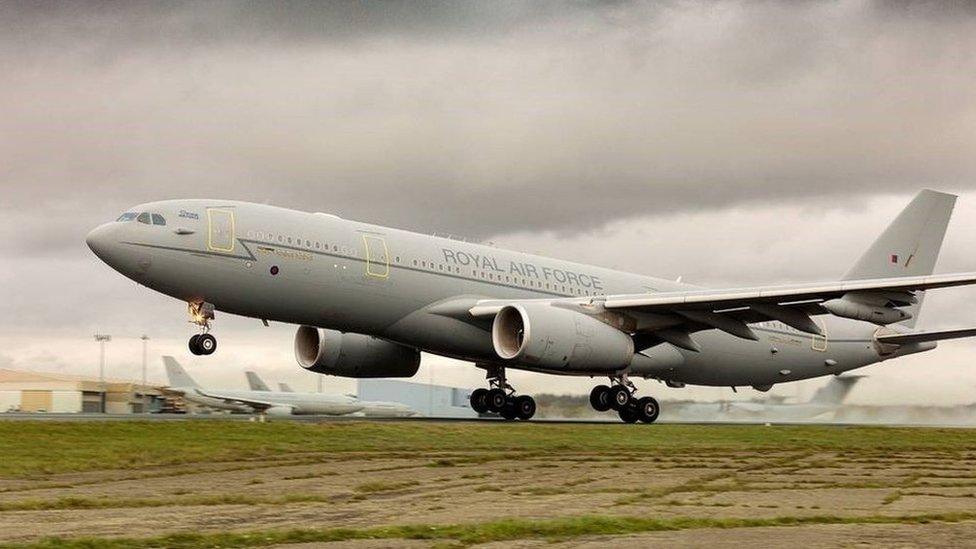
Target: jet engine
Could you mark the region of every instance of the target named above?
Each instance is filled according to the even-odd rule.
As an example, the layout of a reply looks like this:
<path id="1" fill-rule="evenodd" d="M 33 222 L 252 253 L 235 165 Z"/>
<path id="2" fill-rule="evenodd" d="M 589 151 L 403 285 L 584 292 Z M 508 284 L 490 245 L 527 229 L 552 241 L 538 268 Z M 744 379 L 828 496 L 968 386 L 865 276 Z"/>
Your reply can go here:
<path id="1" fill-rule="evenodd" d="M 301 326 L 296 333 L 294 346 L 296 358 L 300 366 L 310 371 L 322 374 L 356 378 L 399 377 L 412 377 L 418 370 L 420 362 L 420 354 L 418 350 L 400 345 L 367 335 L 352 333 L 342 333 L 337 331 L 306 326 Z"/>
<path id="2" fill-rule="evenodd" d="M 505 306 L 496 314 L 492 328 L 492 340 L 495 352 L 502 359 L 515 361 L 547 370 L 582 371 L 615 371 L 626 367 L 631 363 L 634 353 L 633 341 L 630 335 L 612 327 L 591 316 L 572 310 L 539 303 L 525 303 Z"/>
<path id="3" fill-rule="evenodd" d="M 281 417 L 289 416 L 293 415 L 293 408 L 286 406 L 274 406 L 269 408 L 264 412 L 266 416 Z"/>

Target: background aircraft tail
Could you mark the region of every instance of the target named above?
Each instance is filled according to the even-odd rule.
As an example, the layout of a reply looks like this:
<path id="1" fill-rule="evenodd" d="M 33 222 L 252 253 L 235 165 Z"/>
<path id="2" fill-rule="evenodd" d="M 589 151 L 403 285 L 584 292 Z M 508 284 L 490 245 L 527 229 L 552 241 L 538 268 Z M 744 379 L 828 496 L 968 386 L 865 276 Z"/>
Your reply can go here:
<path id="1" fill-rule="evenodd" d="M 842 376 L 840 377 L 832 377 L 828 383 L 816 391 L 810 400 L 808 404 L 829 405 L 838 405 L 842 404 L 854 386 L 863 376 Z"/>
<path id="2" fill-rule="evenodd" d="M 189 375 L 177 361 L 171 356 L 162 356 L 170 387 L 177 388 L 183 388 L 190 387 L 197 388 L 199 386 Z"/>
<path id="3" fill-rule="evenodd" d="M 254 391 L 270 391 L 269 387 L 265 383 L 255 372 L 251 371 L 246 371 L 245 373 L 247 378 L 250 389 Z"/>
<path id="4" fill-rule="evenodd" d="M 956 199 L 955 195 L 925 189 L 918 193 L 844 276 L 842 280 L 849 280 L 929 275 L 933 273 Z M 918 292 L 918 303 L 904 309 L 912 314 L 912 318 L 900 323 L 913 328 L 921 307 L 923 292 Z"/>
<path id="5" fill-rule="evenodd" d="M 283 382 L 279 382 L 279 388 L 281 392 L 294 392 L 294 390 L 288 384 Z"/>

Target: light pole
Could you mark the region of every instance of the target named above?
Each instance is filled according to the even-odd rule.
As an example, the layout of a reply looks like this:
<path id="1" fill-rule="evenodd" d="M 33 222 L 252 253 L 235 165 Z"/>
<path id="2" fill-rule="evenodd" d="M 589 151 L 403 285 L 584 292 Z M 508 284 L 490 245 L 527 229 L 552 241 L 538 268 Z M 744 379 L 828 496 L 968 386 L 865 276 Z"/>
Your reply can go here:
<path id="1" fill-rule="evenodd" d="M 99 377 L 101 388 L 101 397 L 100 410 L 103 414 L 106 410 L 105 406 L 106 402 L 106 389 L 104 373 L 105 363 L 105 343 L 111 341 L 111 336 L 107 334 L 95 334 L 94 337 L 100 346 L 100 360 Z"/>
<path id="2" fill-rule="evenodd" d="M 142 359 L 142 384 L 144 388 L 147 382 L 147 348 L 149 336 L 144 334 L 140 338 L 143 343 L 142 352 L 143 350 Z"/>

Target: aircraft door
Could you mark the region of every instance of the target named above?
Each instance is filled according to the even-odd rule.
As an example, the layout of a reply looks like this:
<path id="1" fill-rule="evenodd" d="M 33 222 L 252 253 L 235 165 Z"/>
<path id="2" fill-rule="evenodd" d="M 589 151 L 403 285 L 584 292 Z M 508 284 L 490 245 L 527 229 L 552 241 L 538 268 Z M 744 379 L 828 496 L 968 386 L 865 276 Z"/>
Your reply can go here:
<path id="1" fill-rule="evenodd" d="M 821 328 L 823 335 L 812 334 L 811 345 L 812 350 L 816 351 L 825 352 L 827 349 L 828 342 L 827 337 L 828 336 L 826 323 L 824 320 L 814 317 L 813 319 L 816 324 Z"/>
<path id="2" fill-rule="evenodd" d="M 233 210 L 214 208 L 207 208 L 208 228 L 208 248 L 213 251 L 233 253 L 235 245 L 235 219 Z"/>
<path id="3" fill-rule="evenodd" d="M 365 276 L 385 279 L 389 277 L 390 266 L 389 263 L 389 251 L 385 239 L 377 235 L 362 234 L 364 244 L 366 260 L 365 265 Z"/>

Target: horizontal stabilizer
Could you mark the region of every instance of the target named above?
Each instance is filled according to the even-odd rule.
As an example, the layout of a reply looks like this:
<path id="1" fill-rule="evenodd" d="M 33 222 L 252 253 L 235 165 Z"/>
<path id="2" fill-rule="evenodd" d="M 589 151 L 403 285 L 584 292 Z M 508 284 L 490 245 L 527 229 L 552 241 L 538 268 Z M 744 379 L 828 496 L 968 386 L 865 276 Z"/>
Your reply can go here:
<path id="1" fill-rule="evenodd" d="M 976 336 L 976 328 L 963 329 L 928 332 L 920 332 L 900 334 L 894 334 L 880 335 L 876 337 L 878 342 L 887 344 L 898 345 L 962 338 Z"/>

